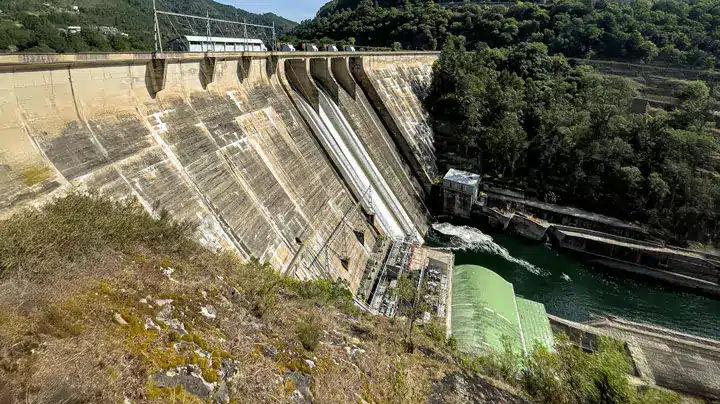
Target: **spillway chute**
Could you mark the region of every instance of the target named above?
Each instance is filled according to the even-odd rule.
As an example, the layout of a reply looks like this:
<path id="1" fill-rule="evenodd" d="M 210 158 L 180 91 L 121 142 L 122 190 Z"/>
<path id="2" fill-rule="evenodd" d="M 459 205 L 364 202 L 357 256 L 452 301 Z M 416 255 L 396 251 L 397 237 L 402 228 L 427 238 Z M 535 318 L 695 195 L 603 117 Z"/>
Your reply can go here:
<path id="1" fill-rule="evenodd" d="M 376 216 L 383 231 L 389 236 L 394 238 L 403 237 L 409 235 L 419 242 L 423 242 L 422 236 L 417 230 L 411 219 L 394 193 L 383 177 L 340 108 L 331 98 L 323 88 L 319 87 L 319 106 L 317 111 L 298 93 L 301 103 L 301 107 L 317 129 L 319 140 L 337 166 L 341 174 L 365 208 L 372 211 Z"/>

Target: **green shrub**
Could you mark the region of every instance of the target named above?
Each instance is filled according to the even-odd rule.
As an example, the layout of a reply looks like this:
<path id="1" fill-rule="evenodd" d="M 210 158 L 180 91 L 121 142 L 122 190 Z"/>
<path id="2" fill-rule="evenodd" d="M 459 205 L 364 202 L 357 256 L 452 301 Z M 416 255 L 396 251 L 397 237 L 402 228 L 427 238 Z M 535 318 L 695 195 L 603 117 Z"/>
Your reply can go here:
<path id="1" fill-rule="evenodd" d="M 649 388 L 639 392 L 639 398 L 638 402 L 644 404 L 676 404 L 681 402 L 681 398 L 679 394 L 671 391 L 664 390 L 657 388 Z"/>
<path id="2" fill-rule="evenodd" d="M 311 315 L 305 316 L 298 320 L 296 326 L 296 336 L 306 350 L 314 351 L 319 343 L 320 333 L 320 329 L 316 322 L 314 316 Z"/>
<path id="3" fill-rule="evenodd" d="M 538 343 L 531 354 L 524 361 L 525 368 L 521 380 L 521 386 L 535 402 L 542 403 L 556 403 L 560 404 L 572 402 L 573 396 L 572 391 L 568 390 L 571 386 L 558 376 L 558 371 L 560 367 L 560 357 L 549 351 L 543 346 Z"/>
<path id="4" fill-rule="evenodd" d="M 679 401 L 679 396 L 655 389 L 639 392 L 629 383 L 627 376 L 632 372 L 632 366 L 624 348 L 623 343 L 605 338 L 599 338 L 598 348 L 593 354 L 588 354 L 569 342 L 566 336 L 559 336 L 556 340 L 556 352 L 550 352 L 542 346 L 537 345 L 531 354 L 523 362 L 523 371 L 520 380 L 520 385 L 535 402 L 559 404 L 568 403 L 674 403 Z"/>
<path id="5" fill-rule="evenodd" d="M 458 350 L 457 339 L 453 336 L 451 336 L 446 340 L 448 347 L 453 354 L 457 354 Z"/>
<path id="6" fill-rule="evenodd" d="M 292 279 L 288 279 L 284 281 L 286 289 L 295 293 L 301 297 L 312 300 L 320 304 L 331 304 L 344 311 L 351 311 L 355 309 L 352 293 L 349 291 L 347 281 L 325 280 L 321 279 L 306 281 L 299 281 Z"/>
<path id="7" fill-rule="evenodd" d="M 165 210 L 157 211 L 154 218 L 133 197 L 118 202 L 93 192 L 89 193 L 76 192 L 56 199 L 41 208 L 27 208 L 0 222 L 0 274 L 8 270 L 24 270 L 40 272 L 44 269 L 43 263 L 52 263 L 56 268 L 58 262 L 70 262 L 89 257 L 105 250 L 130 251 L 141 245 L 159 252 L 187 254 L 197 251 L 198 245 L 189 238 L 195 226 L 191 223 L 172 221 Z"/>
<path id="8" fill-rule="evenodd" d="M 268 264 L 260 264 L 254 257 L 249 264 L 252 268 L 252 270 L 243 271 L 239 286 L 243 292 L 250 311 L 256 318 L 261 318 L 276 306 L 277 302 L 277 289 L 284 283 L 284 278 Z"/>
<path id="9" fill-rule="evenodd" d="M 426 335 L 438 344 L 442 344 L 446 342 L 446 327 L 444 321 L 435 316 L 429 321 L 423 324 L 423 329 Z"/>
<path id="10" fill-rule="evenodd" d="M 520 355 L 512 345 L 509 338 L 503 337 L 502 340 L 503 348 L 502 352 L 489 351 L 480 355 L 466 355 L 461 357 L 460 363 L 462 367 L 473 372 L 496 378 L 500 378 L 510 383 L 515 383 L 515 377 L 518 373 L 520 369 L 521 359 Z"/>

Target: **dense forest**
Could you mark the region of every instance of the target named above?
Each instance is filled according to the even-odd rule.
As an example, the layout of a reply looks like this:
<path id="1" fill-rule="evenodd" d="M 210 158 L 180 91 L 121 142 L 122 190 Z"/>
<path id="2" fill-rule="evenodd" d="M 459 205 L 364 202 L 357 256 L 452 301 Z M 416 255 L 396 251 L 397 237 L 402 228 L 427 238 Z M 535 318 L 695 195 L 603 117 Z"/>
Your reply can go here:
<path id="1" fill-rule="evenodd" d="M 465 36 L 467 48 L 472 50 L 484 43 L 494 48 L 527 41 L 544 43 L 551 54 L 561 53 L 569 57 L 596 57 L 650 62 L 654 60 L 659 62 L 693 66 L 701 68 L 714 68 L 720 53 L 720 2 L 712 0 L 663 0 L 655 1 L 641 0 L 625 3 L 601 0 L 594 2 L 571 0 L 555 0 L 546 5 L 519 3 L 511 7 L 479 5 L 468 2 L 438 3 L 422 0 L 379 0 L 334 0 L 322 7 L 314 19 L 302 22 L 292 33 L 299 40 L 341 40 L 353 38 L 358 45 L 384 46 L 389 47 L 397 41 L 404 49 L 439 49 L 449 35 Z"/>
<path id="2" fill-rule="evenodd" d="M 433 119 L 440 168 L 458 167 L 504 179 L 536 191 L 538 197 L 547 201 L 574 205 L 593 211 L 625 219 L 647 223 L 675 241 L 694 240 L 707 241 L 717 239 L 717 213 L 720 200 L 720 178 L 713 167 L 719 158 L 712 113 L 716 110 L 715 91 L 702 81 L 687 82 L 677 94 L 681 103 L 672 111 L 652 110 L 648 113 L 631 113 L 629 107 L 636 92 L 628 79 L 601 76 L 587 65 L 572 66 L 563 56 L 549 56 L 547 46 L 541 43 L 524 43 L 502 48 L 483 47 L 475 52 L 466 52 L 464 40 L 450 37 L 434 69 L 434 76 L 426 105 Z"/>
<path id="3" fill-rule="evenodd" d="M 76 52 L 99 51 L 145 51 L 154 49 L 152 0 L 115 0 L 111 1 L 93 0 L 0 0 L 0 52 Z M 279 35 L 290 30 L 297 24 L 271 13 L 254 14 L 209 0 L 157 0 L 158 9 L 193 15 L 205 15 L 207 11 L 211 17 L 235 21 L 246 20 L 251 23 L 276 26 Z M 194 32 L 206 33 L 204 22 L 172 17 L 162 16 L 159 20 L 165 41 L 179 35 L 188 35 Z M 233 27 L 214 24 L 212 28 L 214 35 L 232 36 Z M 76 32 L 67 27 L 80 27 L 82 31 Z"/>

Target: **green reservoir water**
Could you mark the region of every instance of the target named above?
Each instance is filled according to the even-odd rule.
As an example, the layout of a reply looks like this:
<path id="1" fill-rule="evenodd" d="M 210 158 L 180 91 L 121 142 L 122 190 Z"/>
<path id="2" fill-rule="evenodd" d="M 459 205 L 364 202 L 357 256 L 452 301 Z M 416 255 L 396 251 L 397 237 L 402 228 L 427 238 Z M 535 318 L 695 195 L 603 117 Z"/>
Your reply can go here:
<path id="1" fill-rule="evenodd" d="M 499 274 L 506 280 L 514 284 L 515 293 L 525 298 L 543 303 L 548 313 L 575 321 L 587 321 L 590 317 L 590 313 L 615 315 L 635 321 L 656 324 L 696 335 L 720 339 L 720 301 L 696 294 L 675 290 L 672 286 L 647 278 L 603 268 L 596 269 L 574 256 L 552 250 L 540 243 L 535 243 L 504 234 L 486 234 L 478 229 L 466 226 L 457 226 L 446 223 L 436 223 L 427 239 L 429 246 L 453 248 L 455 255 L 455 265 L 470 264 L 483 266 Z"/>

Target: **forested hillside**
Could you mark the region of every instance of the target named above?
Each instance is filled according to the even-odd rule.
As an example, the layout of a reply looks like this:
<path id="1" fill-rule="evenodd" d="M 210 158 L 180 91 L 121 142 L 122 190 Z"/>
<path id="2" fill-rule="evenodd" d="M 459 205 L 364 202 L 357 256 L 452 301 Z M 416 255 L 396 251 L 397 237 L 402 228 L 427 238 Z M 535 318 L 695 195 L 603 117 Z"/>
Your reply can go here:
<path id="1" fill-rule="evenodd" d="M 653 110 L 647 114 L 629 112 L 629 106 L 637 94 L 636 85 L 626 80 L 601 76 L 589 66 L 575 66 L 564 57 L 605 59 L 713 69 L 720 54 L 720 3 L 716 1 L 640 0 L 625 4 L 607 1 L 554 0 L 547 4 L 519 3 L 509 7 L 447 2 L 383 0 L 333 0 L 321 8 L 314 20 L 304 21 L 292 31 L 300 39 L 340 40 L 349 39 L 359 45 L 402 47 L 406 49 L 438 49 L 448 43 L 435 67 L 433 83 L 426 105 L 433 119 L 439 169 L 462 168 L 497 178 L 528 190 L 542 200 L 575 206 L 652 226 L 666 239 L 681 243 L 690 240 L 711 242 L 717 239 L 720 180 L 715 170 L 719 154 L 712 112 L 718 110 L 716 91 L 706 82 L 678 82 L 673 98 L 679 101 L 672 111 Z"/>
<path id="2" fill-rule="evenodd" d="M 655 61 L 704 68 L 714 67 L 720 54 L 720 2 L 709 0 L 682 1 L 674 0 L 649 1 L 643 0 L 634 1 L 629 4 L 599 0 L 591 6 L 589 1 L 557 0 L 545 5 L 521 3 L 511 7 L 474 5 L 470 3 L 451 5 L 429 1 L 365 0 L 334 0 L 323 6 L 313 20 L 304 21 L 292 32 L 301 40 L 314 40 L 325 38 L 336 40 L 354 38 L 357 44 L 371 46 L 390 46 L 397 41 L 406 49 L 439 49 L 450 34 L 466 37 L 468 49 L 474 49 L 483 42 L 493 47 L 506 46 L 520 42 L 531 41 L 547 44 L 550 54 L 560 53 L 574 57 L 594 57 L 642 61 Z"/>
<path id="3" fill-rule="evenodd" d="M 30 0 L 26 1 L 10 0 L 0 0 L 0 52 L 70 52 L 148 50 L 153 49 L 153 17 L 151 0 Z M 241 22 L 245 18 L 248 22 L 270 25 L 274 22 L 279 34 L 289 31 L 297 24 L 271 13 L 259 15 L 209 0 L 157 0 L 158 9 L 193 15 L 205 15 L 207 11 L 211 17 Z M 160 23 L 166 40 L 179 34 L 190 34 L 192 30 L 187 20 L 162 17 Z M 192 28 L 204 34 L 203 23 L 197 22 Z M 79 33 L 68 29 L 69 25 L 82 27 Z M 218 31 L 213 34 L 224 34 Z"/>
<path id="4" fill-rule="evenodd" d="M 503 48 L 484 48 L 476 52 L 465 52 L 463 40 L 450 40 L 434 68 L 434 77 L 426 105 L 433 118 L 439 168 L 458 167 L 500 178 L 535 192 L 539 198 L 547 201 L 578 206 L 592 211 L 647 224 L 663 232 L 667 239 L 681 242 L 688 239 L 706 242 L 718 239 L 717 216 L 720 198 L 720 177 L 715 170 L 718 157 L 718 146 L 712 122 L 713 112 L 718 109 L 716 91 L 703 82 L 686 82 L 677 95 L 681 102 L 674 111 L 652 110 L 648 113 L 634 113 L 629 110 L 635 91 L 627 79 L 601 76 L 589 66 L 573 67 L 563 56 L 549 56 L 543 43 L 525 43 Z"/>

